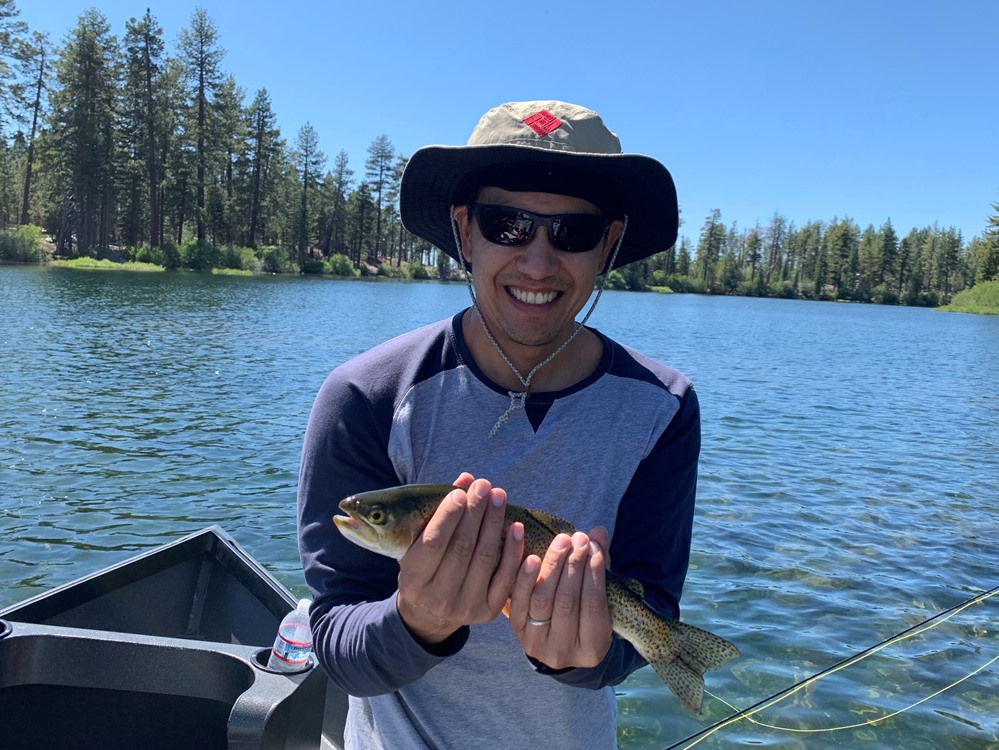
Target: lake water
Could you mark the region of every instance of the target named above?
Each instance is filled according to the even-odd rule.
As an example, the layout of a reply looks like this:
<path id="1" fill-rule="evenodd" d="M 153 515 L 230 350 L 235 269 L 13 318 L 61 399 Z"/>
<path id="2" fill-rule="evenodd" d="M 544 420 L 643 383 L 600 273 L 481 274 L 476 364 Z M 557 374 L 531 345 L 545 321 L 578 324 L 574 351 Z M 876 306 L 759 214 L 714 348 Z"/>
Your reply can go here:
<path id="1" fill-rule="evenodd" d="M 753 299 L 607 292 L 590 322 L 608 334 L 686 372 L 696 383 L 702 405 L 704 438 L 692 564 L 683 599 L 683 618 L 735 641 L 743 656 L 708 676 L 704 715 L 694 717 L 672 698 L 648 668 L 619 686 L 621 749 L 775 747 L 999 748 L 999 661 L 999 596 L 986 599 L 932 628 L 839 670 L 759 713 L 696 739 L 683 739 L 801 680 L 999 584 L 999 318 L 940 313 L 923 309 Z M 295 490 L 301 440 L 314 394 L 331 367 L 391 336 L 451 314 L 468 303 L 464 285 L 90 272 L 0 266 L 0 608 L 208 525 L 219 524 L 295 593 L 305 594 L 295 543 Z"/>

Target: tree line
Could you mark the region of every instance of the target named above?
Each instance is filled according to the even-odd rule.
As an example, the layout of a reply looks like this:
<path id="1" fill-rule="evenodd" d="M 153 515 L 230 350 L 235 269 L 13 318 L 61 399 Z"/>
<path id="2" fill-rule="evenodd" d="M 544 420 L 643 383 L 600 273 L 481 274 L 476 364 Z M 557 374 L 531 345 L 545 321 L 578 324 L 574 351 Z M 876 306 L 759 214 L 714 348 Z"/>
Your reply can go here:
<path id="1" fill-rule="evenodd" d="M 799 227 L 777 212 L 766 226 L 755 226 L 743 231 L 725 225 L 717 208 L 706 218 L 695 247 L 684 236 L 677 246 L 647 261 L 648 268 L 638 274 L 681 291 L 813 299 L 844 300 L 880 303 L 935 306 L 948 302 L 956 292 L 999 276 L 999 203 L 983 234 L 965 243 L 958 229 L 933 226 L 910 231 L 901 238 L 889 219 L 879 227 L 869 225 L 863 229 L 849 217 L 828 222 L 811 221 Z"/>
<path id="2" fill-rule="evenodd" d="M 289 272 L 352 272 L 363 265 L 384 270 L 429 267 L 446 279 L 453 271 L 449 257 L 403 229 L 398 212 L 399 181 L 407 160 L 383 134 L 373 140 L 358 172 L 343 149 L 330 162 L 311 123 L 304 123 L 290 142 L 282 134 L 266 88 L 249 95 L 224 68 L 220 32 L 205 10 L 197 9 L 169 52 L 160 25 L 150 11 L 126 23 L 123 36 L 115 36 L 104 14 L 94 8 L 81 15 L 59 46 L 19 20 L 14 0 L 0 0 L 0 229 L 26 224 L 41 226 L 53 239 L 56 255 L 126 257 L 176 267 L 208 268 L 223 265 Z M 966 243 L 958 231 L 935 226 L 913 230 L 900 239 L 891 223 L 862 229 L 848 218 L 797 226 L 777 213 L 767 225 L 742 230 L 724 224 L 717 208 L 706 218 L 695 244 L 685 237 L 674 248 L 611 273 L 610 286 L 634 289 L 664 286 L 680 291 L 932 304 L 949 299 L 956 291 L 999 275 L 999 204 L 984 233 Z"/>
<path id="3" fill-rule="evenodd" d="M 148 9 L 142 18 L 128 20 L 123 37 L 114 36 L 105 16 L 95 8 L 84 12 L 58 49 L 42 34 L 32 33 L 18 20 L 13 0 L 0 0 L 0 52 L 6 63 L 0 70 L 4 118 L 0 179 L 0 225 L 38 224 L 54 237 L 56 255 L 68 257 L 108 252 L 113 248 L 164 250 L 167 255 L 186 244 L 193 255 L 217 252 L 219 248 L 271 249 L 276 270 L 302 269 L 337 253 L 357 264 L 432 262 L 435 254 L 429 244 L 403 231 L 398 216 L 398 184 L 406 160 L 383 134 L 373 140 L 358 179 L 346 153 L 340 150 L 330 165 L 314 126 L 305 122 L 290 143 L 282 134 L 266 88 L 250 97 L 222 67 L 224 52 L 217 27 L 204 10 L 196 10 L 169 55 L 160 25 Z"/>

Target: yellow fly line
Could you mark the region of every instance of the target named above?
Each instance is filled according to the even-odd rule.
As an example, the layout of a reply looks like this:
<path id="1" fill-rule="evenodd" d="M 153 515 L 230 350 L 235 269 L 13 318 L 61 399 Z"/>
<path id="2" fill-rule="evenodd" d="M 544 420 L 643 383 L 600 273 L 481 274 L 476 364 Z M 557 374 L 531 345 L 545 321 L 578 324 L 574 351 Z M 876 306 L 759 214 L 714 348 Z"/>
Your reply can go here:
<path id="1" fill-rule="evenodd" d="M 890 646 L 922 634 L 948 620 L 975 604 L 981 603 L 999 592 L 999 586 L 972 598 L 959 605 L 850 658 L 801 682 L 789 689 L 761 702 L 752 708 L 741 710 L 714 694 L 708 693 L 738 712 L 704 731 L 693 736 L 690 743 L 682 746 L 682 750 L 690 749 L 718 731 L 744 719 L 756 725 L 773 730 L 807 734 L 826 733 L 861 728 L 874 725 L 899 715 L 940 695 L 983 671 L 999 659 L 999 654 L 963 677 L 903 708 L 878 717 L 853 724 L 823 728 L 797 728 L 769 724 L 752 718 L 757 714 L 774 706 L 823 678 L 847 668 Z M 680 747 L 685 740 L 671 747 Z"/>

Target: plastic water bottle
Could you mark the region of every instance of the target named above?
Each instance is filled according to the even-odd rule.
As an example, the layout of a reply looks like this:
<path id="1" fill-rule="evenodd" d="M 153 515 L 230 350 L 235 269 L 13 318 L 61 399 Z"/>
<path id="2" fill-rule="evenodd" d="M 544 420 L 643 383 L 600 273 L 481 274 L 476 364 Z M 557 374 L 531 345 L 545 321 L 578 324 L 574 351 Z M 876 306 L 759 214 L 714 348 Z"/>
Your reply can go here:
<path id="1" fill-rule="evenodd" d="M 312 601 L 308 599 L 301 599 L 298 603 L 297 608 L 286 615 L 281 622 L 267 665 L 269 669 L 287 672 L 297 672 L 308 666 L 313 647 L 313 639 L 308 614 Z"/>

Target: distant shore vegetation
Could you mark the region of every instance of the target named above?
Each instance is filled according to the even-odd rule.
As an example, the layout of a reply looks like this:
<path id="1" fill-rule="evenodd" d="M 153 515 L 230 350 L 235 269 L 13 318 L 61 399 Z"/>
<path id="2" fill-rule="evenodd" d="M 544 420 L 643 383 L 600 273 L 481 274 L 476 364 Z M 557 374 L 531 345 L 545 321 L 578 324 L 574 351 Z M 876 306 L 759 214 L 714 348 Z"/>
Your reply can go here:
<path id="1" fill-rule="evenodd" d="M 407 160 L 383 133 L 372 140 L 362 165 L 354 165 L 343 149 L 329 162 L 316 129 L 304 122 L 291 139 L 281 132 L 266 88 L 252 94 L 224 70 L 220 31 L 204 9 L 198 9 L 170 47 L 152 11 L 131 20 L 116 35 L 99 9 L 86 10 L 57 45 L 19 20 L 15 0 L 0 0 L 0 113 L 0 160 L 0 262 L 54 262 L 94 268 L 128 266 L 213 272 L 361 276 L 449 280 L 461 277 L 461 270 L 446 254 L 405 230 L 399 218 L 399 182 Z M 674 247 L 610 273 L 608 288 L 863 302 L 956 308 L 972 303 L 978 312 L 994 310 L 996 296 L 987 282 L 999 278 L 999 203 L 979 236 L 964 238 L 959 231 L 934 224 L 900 234 L 890 220 L 863 228 L 847 216 L 798 224 L 777 212 L 767 223 L 745 228 L 724 222 L 720 208 L 705 217 L 695 238 L 684 234 Z"/>
<path id="2" fill-rule="evenodd" d="M 961 291 L 956 294 L 949 304 L 941 309 L 948 311 L 984 314 L 999 315 L 999 279 L 991 281 L 983 282 L 972 287 Z"/>

